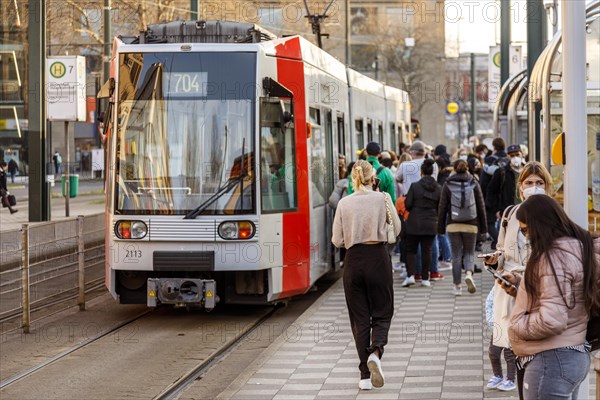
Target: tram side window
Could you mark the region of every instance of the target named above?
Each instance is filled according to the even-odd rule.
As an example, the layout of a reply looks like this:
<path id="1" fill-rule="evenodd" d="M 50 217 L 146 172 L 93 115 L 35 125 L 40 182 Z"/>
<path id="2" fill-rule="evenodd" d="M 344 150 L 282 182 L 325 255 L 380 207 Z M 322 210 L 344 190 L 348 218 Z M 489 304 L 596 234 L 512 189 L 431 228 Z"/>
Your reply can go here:
<path id="1" fill-rule="evenodd" d="M 356 120 L 355 121 L 355 126 L 357 141 L 358 149 L 362 149 L 365 147 L 364 138 L 364 132 L 363 121 L 362 119 L 358 119 Z"/>
<path id="2" fill-rule="evenodd" d="M 261 128 L 261 166 L 260 170 L 261 184 L 261 203 L 263 212 L 278 212 L 295 210 L 297 206 L 296 185 L 295 142 L 294 127 L 292 122 L 286 122 L 282 114 L 284 110 L 289 112 L 291 108 L 290 102 L 270 98 L 266 98 L 261 100 Z"/>
<path id="3" fill-rule="evenodd" d="M 396 146 L 397 148 L 397 137 L 396 126 L 394 122 L 390 123 L 390 129 L 391 147 L 390 147 L 393 151 L 397 151 Z"/>
<path id="4" fill-rule="evenodd" d="M 383 125 L 382 123 L 378 123 L 378 142 L 382 147 L 384 143 L 384 138 Z"/>
<path id="5" fill-rule="evenodd" d="M 321 110 L 313 107 L 309 108 L 309 119 L 312 129 L 312 137 L 310 138 L 311 168 L 312 198 L 312 206 L 315 207 L 326 204 L 329 193 L 326 184 L 328 179 L 327 164 L 327 151 L 325 133 L 322 125 L 321 116 Z M 329 125 L 330 128 L 330 120 Z"/>

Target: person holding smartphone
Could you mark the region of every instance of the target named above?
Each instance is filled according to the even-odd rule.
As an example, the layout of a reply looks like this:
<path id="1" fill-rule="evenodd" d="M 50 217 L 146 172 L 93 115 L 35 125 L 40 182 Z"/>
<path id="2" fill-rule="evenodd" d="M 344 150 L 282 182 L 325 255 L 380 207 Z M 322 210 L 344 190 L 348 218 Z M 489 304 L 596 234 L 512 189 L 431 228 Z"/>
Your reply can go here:
<path id="1" fill-rule="evenodd" d="M 529 241 L 519 228 L 519 224 L 516 215 L 520 205 L 506 207 L 501 213 L 501 220 L 496 251 L 484 257 L 484 263 L 493 268 L 501 275 L 507 275 L 507 279 L 513 284 L 524 273 L 530 253 L 530 246 Z M 507 361 L 508 377 L 502 388 L 514 388 L 514 378 L 516 373 L 519 396 L 522 400 L 522 380 L 521 372 L 516 370 L 516 366 L 512 352 L 508 332 L 512 310 L 516 300 L 504 290 L 495 290 L 493 304 L 494 333 L 490 342 L 490 354 L 497 354 L 499 349 L 503 350 Z M 532 161 L 526 164 L 517 179 L 517 188 L 520 200 L 524 200 L 534 195 L 546 194 L 551 195 L 553 191 L 552 179 L 546 168 L 540 162 Z M 516 296 L 516 288 L 506 287 L 508 291 Z"/>
<path id="2" fill-rule="evenodd" d="M 526 400 L 541 399 L 577 399 L 579 388 L 589 372 L 591 346 L 586 341 L 588 322 L 594 310 L 600 309 L 599 264 L 595 254 L 593 238 L 589 232 L 570 220 L 559 203 L 548 195 L 530 196 L 519 208 L 516 214 L 520 232 L 528 238 L 531 245 L 531 251 L 523 277 L 510 273 L 504 274 L 517 288 L 516 299 L 510 319 L 509 334 L 511 344 L 517 359 L 517 365 L 522 374 L 523 387 L 522 398 Z M 508 292 L 514 295 L 514 288 L 510 287 Z"/>

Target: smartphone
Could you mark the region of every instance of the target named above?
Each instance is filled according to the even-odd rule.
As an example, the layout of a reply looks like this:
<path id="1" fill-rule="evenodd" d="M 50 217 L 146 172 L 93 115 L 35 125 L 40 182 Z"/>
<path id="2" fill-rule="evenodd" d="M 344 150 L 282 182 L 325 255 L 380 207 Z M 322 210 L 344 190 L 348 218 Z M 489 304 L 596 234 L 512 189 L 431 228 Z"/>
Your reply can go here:
<path id="1" fill-rule="evenodd" d="M 380 183 L 380 179 L 379 178 L 375 178 L 373 186 L 373 191 L 377 191 L 379 188 Z"/>
<path id="2" fill-rule="evenodd" d="M 484 268 L 489 272 L 497 279 L 498 279 L 504 283 L 506 285 L 512 287 L 514 287 L 514 285 L 506 279 L 496 271 L 486 265 L 484 265 Z"/>
<path id="3" fill-rule="evenodd" d="M 483 259 L 494 256 L 496 254 L 494 253 L 490 253 L 486 254 L 479 254 L 478 253 L 477 258 Z"/>
<path id="4" fill-rule="evenodd" d="M 500 256 L 503 252 L 501 251 L 496 251 L 498 252 L 483 254 L 478 254 L 477 257 L 478 258 L 484 259 L 490 257 L 494 256 L 498 253 Z"/>

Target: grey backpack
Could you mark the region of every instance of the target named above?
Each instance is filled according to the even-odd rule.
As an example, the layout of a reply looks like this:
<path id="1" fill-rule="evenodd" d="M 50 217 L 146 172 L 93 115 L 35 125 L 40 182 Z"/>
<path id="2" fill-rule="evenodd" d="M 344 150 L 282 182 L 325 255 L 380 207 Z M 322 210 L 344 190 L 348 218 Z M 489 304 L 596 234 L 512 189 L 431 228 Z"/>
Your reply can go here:
<path id="1" fill-rule="evenodd" d="M 477 217 L 477 210 L 474 190 L 475 188 L 475 184 L 474 180 L 468 181 L 470 182 L 446 181 L 451 194 L 451 218 L 453 222 L 465 222 L 473 220 Z"/>

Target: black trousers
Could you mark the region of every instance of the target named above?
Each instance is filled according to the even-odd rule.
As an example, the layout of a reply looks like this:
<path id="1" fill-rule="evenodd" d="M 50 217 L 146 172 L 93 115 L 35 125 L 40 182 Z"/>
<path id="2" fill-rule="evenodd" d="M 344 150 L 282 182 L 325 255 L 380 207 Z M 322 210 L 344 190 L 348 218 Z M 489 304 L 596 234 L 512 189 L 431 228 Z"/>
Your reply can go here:
<path id="1" fill-rule="evenodd" d="M 343 281 L 351 328 L 360 362 L 359 367 L 361 379 L 367 379 L 371 376 L 367 366 L 368 356 L 377 349 L 383 355 L 384 347 L 387 343 L 389 330 L 394 309 L 393 300 L 393 286 L 391 261 L 387 249 L 383 244 L 371 245 L 358 244 L 347 250 L 344 265 Z"/>
<path id="2" fill-rule="evenodd" d="M 407 234 L 405 239 L 406 243 L 407 263 L 407 276 L 413 276 L 416 272 L 417 257 L 418 245 L 421 244 L 422 270 L 421 274 L 423 280 L 429 280 L 429 270 L 431 265 L 434 240 L 437 240 L 435 235 L 415 235 Z"/>

